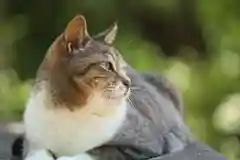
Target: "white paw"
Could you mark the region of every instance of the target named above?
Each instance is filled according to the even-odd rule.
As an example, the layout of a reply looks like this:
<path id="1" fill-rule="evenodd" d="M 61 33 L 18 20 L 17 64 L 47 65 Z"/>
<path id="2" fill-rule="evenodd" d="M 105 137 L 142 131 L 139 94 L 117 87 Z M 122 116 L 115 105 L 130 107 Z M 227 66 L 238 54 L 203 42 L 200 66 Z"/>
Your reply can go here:
<path id="1" fill-rule="evenodd" d="M 25 159 L 26 160 L 54 160 L 54 158 L 50 155 L 48 151 L 44 150 L 38 150 L 40 151 L 35 151 L 35 152 L 28 155 Z"/>
<path id="2" fill-rule="evenodd" d="M 58 158 L 56 159 L 58 160 L 74 160 L 74 157 L 60 157 Z"/>
<path id="3" fill-rule="evenodd" d="M 84 154 L 80 154 L 73 157 L 60 157 L 56 160 L 94 160 L 94 158 L 87 154 L 83 153 Z"/>

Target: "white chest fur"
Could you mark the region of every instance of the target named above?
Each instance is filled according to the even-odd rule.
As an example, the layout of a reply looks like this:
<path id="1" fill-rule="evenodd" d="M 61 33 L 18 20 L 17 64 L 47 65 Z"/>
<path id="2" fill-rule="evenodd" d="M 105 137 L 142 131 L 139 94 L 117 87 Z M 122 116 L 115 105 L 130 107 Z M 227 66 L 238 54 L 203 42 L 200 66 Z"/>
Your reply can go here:
<path id="1" fill-rule="evenodd" d="M 51 150 L 60 156 L 69 156 L 77 154 L 86 151 L 102 144 L 106 142 L 112 138 L 119 128 L 123 123 L 125 119 L 127 106 L 125 102 L 114 106 L 103 101 L 97 96 L 92 98 L 87 105 L 78 110 L 72 112 L 68 109 L 61 106 L 55 107 L 51 101 L 47 92 L 43 88 L 43 90 L 33 93 L 30 98 L 27 105 L 24 116 L 24 121 L 26 129 L 26 136 L 29 142 L 31 147 L 37 149 L 42 148 Z"/>

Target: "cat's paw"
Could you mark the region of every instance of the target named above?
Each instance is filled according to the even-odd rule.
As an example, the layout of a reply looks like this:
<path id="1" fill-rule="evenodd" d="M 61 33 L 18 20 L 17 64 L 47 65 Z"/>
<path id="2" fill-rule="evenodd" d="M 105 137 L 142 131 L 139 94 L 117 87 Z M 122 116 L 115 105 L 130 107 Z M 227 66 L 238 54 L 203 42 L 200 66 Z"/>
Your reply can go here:
<path id="1" fill-rule="evenodd" d="M 58 158 L 56 159 L 58 160 L 74 160 L 74 157 L 60 157 Z"/>
<path id="2" fill-rule="evenodd" d="M 35 151 L 35 152 L 28 155 L 25 159 L 26 160 L 54 160 L 54 159 L 48 151 L 44 150 L 38 150 L 40 151 Z"/>
<path id="3" fill-rule="evenodd" d="M 96 160 L 94 158 L 89 155 L 85 153 L 81 154 L 80 154 L 76 156 L 72 157 L 60 157 L 56 159 L 58 160 Z"/>

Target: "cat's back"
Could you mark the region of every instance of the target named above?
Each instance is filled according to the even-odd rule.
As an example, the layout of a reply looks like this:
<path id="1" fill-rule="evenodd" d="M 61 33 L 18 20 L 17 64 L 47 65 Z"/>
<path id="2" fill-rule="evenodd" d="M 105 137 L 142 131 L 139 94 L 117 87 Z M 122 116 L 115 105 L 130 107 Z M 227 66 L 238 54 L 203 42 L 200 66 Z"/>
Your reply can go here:
<path id="1" fill-rule="evenodd" d="M 163 154 L 163 152 L 168 152 L 170 153 L 181 150 L 192 140 L 187 127 L 184 122 L 180 113 L 172 99 L 168 96 L 166 96 L 166 92 L 162 88 L 158 88 L 153 84 L 146 80 L 141 73 L 138 72 L 131 68 L 129 68 L 127 73 L 130 77 L 132 82 L 130 99 L 128 111 L 128 116 L 127 121 L 122 129 L 113 141 L 114 145 L 115 143 L 134 146 L 137 148 L 141 148 L 143 152 L 147 152 L 152 153 L 152 157 L 156 154 Z"/>
<path id="2" fill-rule="evenodd" d="M 130 75 L 132 83 L 131 90 L 132 92 L 130 97 L 139 111 L 142 111 L 143 114 L 148 116 L 150 119 L 150 117 L 157 120 L 156 122 L 159 123 L 161 122 L 159 118 L 159 117 L 163 117 L 160 119 L 166 121 L 171 121 L 175 119 L 177 120 L 175 121 L 181 121 L 181 115 L 179 111 L 182 111 L 181 100 L 179 92 L 173 92 L 177 89 L 173 87 L 174 86 L 169 87 L 170 82 L 163 76 L 159 76 L 155 74 L 138 72 L 133 69 L 129 68 L 128 73 Z"/>

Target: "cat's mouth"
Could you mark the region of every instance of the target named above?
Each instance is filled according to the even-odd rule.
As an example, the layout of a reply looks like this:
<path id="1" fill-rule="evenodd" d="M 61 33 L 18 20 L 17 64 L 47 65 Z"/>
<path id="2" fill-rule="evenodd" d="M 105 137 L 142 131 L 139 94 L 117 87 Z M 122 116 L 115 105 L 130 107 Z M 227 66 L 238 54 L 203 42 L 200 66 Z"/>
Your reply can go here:
<path id="1" fill-rule="evenodd" d="M 114 100 L 127 98 L 129 96 L 130 90 L 131 89 L 126 89 L 126 90 L 123 94 L 119 93 L 121 94 L 112 94 L 110 97 L 110 99 Z"/>
<path id="2" fill-rule="evenodd" d="M 116 86 L 112 87 L 108 87 L 103 93 L 103 97 L 108 100 L 120 100 L 128 98 L 128 97 L 130 94 L 130 86 L 129 82 L 128 84 L 121 83 L 123 84 Z"/>

